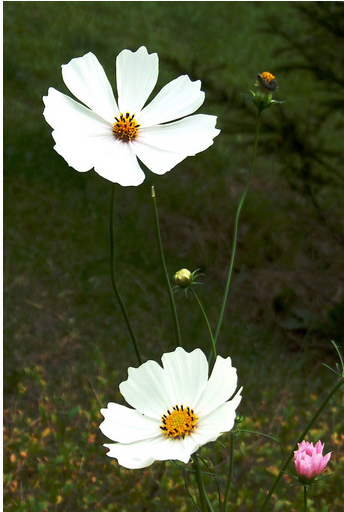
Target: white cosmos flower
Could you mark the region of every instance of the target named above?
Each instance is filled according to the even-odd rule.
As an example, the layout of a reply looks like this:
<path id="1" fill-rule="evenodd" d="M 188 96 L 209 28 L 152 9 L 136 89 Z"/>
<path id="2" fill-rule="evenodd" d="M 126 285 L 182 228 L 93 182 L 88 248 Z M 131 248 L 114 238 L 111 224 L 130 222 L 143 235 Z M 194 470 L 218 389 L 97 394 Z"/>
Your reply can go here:
<path id="1" fill-rule="evenodd" d="M 223 432 L 230 431 L 233 427 L 237 408 L 241 400 L 241 388 L 230 401 L 237 387 L 237 371 L 232 366 L 230 358 L 217 357 L 212 373 L 208 380 L 208 363 L 205 355 L 199 348 L 190 353 L 179 347 L 173 352 L 164 354 L 162 358 L 163 368 L 154 361 L 148 361 L 137 368 L 128 368 L 128 379 L 120 384 L 120 391 L 125 399 L 134 409 L 111 402 L 101 412 L 105 419 L 100 426 L 101 432 L 116 443 L 103 445 L 110 449 L 107 455 L 116 458 L 121 466 L 131 469 L 148 467 L 156 460 L 177 460 L 187 463 L 194 452 L 201 446 L 211 441 L 215 441 Z"/>
<path id="2" fill-rule="evenodd" d="M 50 87 L 43 100 L 45 105 L 44 116 L 49 125 L 54 129 L 52 133 L 55 143 L 54 149 L 63 157 L 70 166 L 80 172 L 88 171 L 93 168 L 101 176 L 123 186 L 136 186 L 142 183 L 145 177 L 137 158 L 155 174 L 164 174 L 188 156 L 192 156 L 206 149 L 213 143 L 213 138 L 220 132 L 215 127 L 217 117 L 203 114 L 188 116 L 202 105 L 205 95 L 200 89 L 201 81 L 192 82 L 186 74 L 168 83 L 148 105 L 144 106 L 156 84 L 158 76 L 158 54 L 148 54 L 146 47 L 141 47 L 135 53 L 125 49 L 117 56 L 116 65 L 118 104 L 116 101 L 110 84 L 100 63 L 92 53 L 73 59 L 66 65 L 62 65 L 62 74 L 64 82 L 72 94 L 85 105 L 78 102 Z"/>

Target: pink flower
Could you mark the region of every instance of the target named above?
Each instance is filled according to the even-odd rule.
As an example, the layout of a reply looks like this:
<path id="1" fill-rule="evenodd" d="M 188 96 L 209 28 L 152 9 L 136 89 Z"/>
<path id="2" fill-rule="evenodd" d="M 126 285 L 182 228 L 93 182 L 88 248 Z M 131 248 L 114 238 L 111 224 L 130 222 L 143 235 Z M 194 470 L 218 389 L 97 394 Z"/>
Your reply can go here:
<path id="1" fill-rule="evenodd" d="M 298 450 L 294 452 L 294 458 L 295 468 L 301 483 L 306 484 L 310 484 L 319 475 L 320 475 L 326 466 L 331 456 L 332 451 L 324 456 L 322 454 L 324 448 L 324 444 L 319 440 L 314 447 L 312 443 L 304 441 L 298 444 Z"/>

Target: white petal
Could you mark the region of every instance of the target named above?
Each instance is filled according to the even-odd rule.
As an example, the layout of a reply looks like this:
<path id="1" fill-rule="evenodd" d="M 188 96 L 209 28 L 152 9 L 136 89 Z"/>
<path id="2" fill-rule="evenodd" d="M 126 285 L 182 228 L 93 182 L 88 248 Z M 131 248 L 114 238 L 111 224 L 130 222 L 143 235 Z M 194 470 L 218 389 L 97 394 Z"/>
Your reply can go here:
<path id="1" fill-rule="evenodd" d="M 120 384 L 120 390 L 127 403 L 145 415 L 161 420 L 162 415 L 166 413 L 167 408 L 171 407 L 172 393 L 171 382 L 169 382 L 168 377 L 160 365 L 154 361 L 147 361 L 138 368 L 128 368 L 128 379 Z"/>
<path id="2" fill-rule="evenodd" d="M 218 356 L 209 379 L 202 395 L 199 401 L 195 407 L 197 411 L 197 415 L 202 416 L 206 415 L 228 400 L 235 392 L 237 385 L 237 371 L 232 366 L 230 357 L 225 359 L 220 356 Z"/>
<path id="3" fill-rule="evenodd" d="M 118 459 L 119 464 L 130 469 L 147 467 L 153 462 L 157 460 L 161 461 L 168 460 L 178 460 L 186 463 L 189 461 L 191 454 L 195 452 L 199 446 L 198 442 L 200 438 L 188 436 L 184 439 L 178 439 L 166 438 L 164 435 L 153 439 L 149 439 L 128 444 L 116 443 L 118 444 L 105 444 L 110 450 L 107 455 Z"/>
<path id="4" fill-rule="evenodd" d="M 196 404 L 206 385 L 208 377 L 208 365 L 206 357 L 200 349 L 195 349 L 190 354 L 180 347 L 173 352 L 164 354 L 162 358 L 164 369 L 168 379 L 171 383 L 173 388 L 173 401 L 169 406 L 180 405 L 189 406 L 191 409 Z"/>
<path id="5" fill-rule="evenodd" d="M 142 127 L 139 130 L 138 137 L 134 142 L 135 144 L 139 142 L 148 146 L 154 147 L 168 151 L 193 155 L 208 148 L 213 142 L 213 140 L 221 131 L 215 128 L 217 117 L 204 114 L 196 114 L 171 123 L 156 126 L 148 128 Z"/>
<path id="6" fill-rule="evenodd" d="M 201 81 L 192 82 L 187 75 L 183 75 L 172 81 L 164 87 L 157 95 L 142 111 L 138 117 L 138 122 L 143 126 L 147 127 L 156 125 L 161 123 L 165 123 L 188 115 L 194 112 L 203 104 L 205 95 L 201 90 Z"/>
<path id="7" fill-rule="evenodd" d="M 185 437 L 184 439 L 170 438 L 163 437 L 162 439 L 159 439 L 159 443 L 153 443 L 150 449 L 151 456 L 156 460 L 178 460 L 188 464 L 191 455 L 197 451 L 199 447 L 209 442 L 217 439 L 221 433 L 218 430 L 210 429 L 207 433 L 205 427 L 202 431 L 196 427 L 195 431 Z"/>
<path id="8" fill-rule="evenodd" d="M 64 158 L 68 165 L 79 172 L 85 172 L 90 170 L 94 167 L 95 155 L 91 148 L 91 144 L 88 143 L 88 136 L 81 139 L 74 137 L 60 131 L 54 130 L 52 135 L 56 143 L 54 147 L 55 151 Z"/>
<path id="9" fill-rule="evenodd" d="M 188 156 L 183 153 L 171 152 L 161 149 L 151 147 L 144 144 L 135 144 L 135 152 L 140 161 L 152 172 L 159 175 L 162 175 L 174 168 L 178 164 L 182 161 Z"/>
<path id="10" fill-rule="evenodd" d="M 199 114 L 182 119 L 173 123 L 147 128 L 141 128 L 136 140 L 132 142 L 136 154 L 141 161 L 153 172 L 157 174 L 163 174 L 169 171 L 176 165 L 188 156 L 192 156 L 208 148 L 213 143 L 213 139 L 221 131 L 215 128 L 216 120 L 216 116 L 204 115 Z"/>
<path id="11" fill-rule="evenodd" d="M 230 431 L 233 428 L 236 415 L 236 409 L 242 399 L 239 393 L 234 398 L 234 399 L 221 405 L 214 411 L 213 411 L 205 417 L 201 416 L 196 426 L 198 434 L 207 439 L 215 435 L 217 438 L 221 433 Z"/>
<path id="12" fill-rule="evenodd" d="M 157 460 L 178 460 L 186 463 L 189 461 L 191 454 L 198 449 L 198 445 L 195 443 L 195 439 L 192 439 L 191 436 L 187 436 L 183 439 L 173 438 L 168 438 L 164 436 L 159 440 L 159 444 L 153 445 L 151 452 L 153 457 Z"/>
<path id="13" fill-rule="evenodd" d="M 97 152 L 95 146 L 92 141 L 98 142 L 104 139 L 106 142 L 110 138 L 112 133 L 110 124 L 93 112 L 79 103 L 50 87 L 47 96 L 43 98 L 45 105 L 44 116 L 47 122 L 55 129 L 52 134 L 56 144 L 54 148 L 67 162 L 71 166 L 79 172 L 84 172 L 90 170 L 94 165 Z"/>
<path id="14" fill-rule="evenodd" d="M 131 114 L 138 114 L 147 100 L 157 82 L 158 72 L 158 57 L 156 53 L 148 54 L 146 47 L 140 47 L 135 53 L 128 50 L 123 50 L 118 56 L 116 62 L 116 69 L 118 96 L 118 102 L 120 111 L 124 113 L 128 112 Z"/>
<path id="15" fill-rule="evenodd" d="M 56 144 L 54 148 L 67 162 L 71 167 L 80 172 L 84 172 L 89 170 L 93 167 L 98 174 L 103 177 L 114 183 L 118 183 L 123 186 L 136 186 L 142 183 L 145 177 L 143 171 L 139 166 L 135 155 L 126 144 L 115 140 L 111 132 L 106 135 L 77 137 L 72 133 L 55 130 L 52 134 Z"/>
<path id="16" fill-rule="evenodd" d="M 100 148 L 98 153 L 96 162 L 94 166 L 95 171 L 101 176 L 114 183 L 118 183 L 122 186 L 138 186 L 144 181 L 145 177 L 144 173 L 139 165 L 131 144 L 124 142 L 118 141 L 111 139 L 109 141 L 106 147 Z"/>
<path id="17" fill-rule="evenodd" d="M 119 443 L 113 444 L 104 444 L 109 450 L 106 455 L 117 459 L 119 464 L 124 467 L 130 469 L 141 469 L 149 466 L 156 460 L 150 454 L 150 445 L 156 441 L 148 440 L 140 441 L 129 444 L 123 444 Z"/>
<path id="18" fill-rule="evenodd" d="M 196 428 L 196 430 L 188 437 L 192 438 L 193 443 L 195 447 L 192 452 L 193 453 L 198 450 L 201 446 L 208 444 L 207 443 L 215 441 L 221 434 L 217 430 L 211 429 L 208 430 L 204 429 L 203 432 L 201 428 Z"/>
<path id="19" fill-rule="evenodd" d="M 81 57 L 72 59 L 67 65 L 62 65 L 62 73 L 64 82 L 72 94 L 108 122 L 114 123 L 114 116 L 118 116 L 119 112 L 113 93 L 111 86 L 107 78 L 104 70 L 96 57 L 91 52 Z"/>
<path id="20" fill-rule="evenodd" d="M 107 122 L 101 117 L 87 108 L 66 95 L 58 91 L 53 88 L 49 88 L 47 96 L 43 97 L 45 108 L 43 114 L 48 124 L 55 129 L 59 129 L 63 132 L 73 132 L 76 137 L 87 135 L 100 135 L 111 132 L 113 124 Z"/>
<path id="21" fill-rule="evenodd" d="M 141 440 L 152 438 L 162 434 L 159 426 L 161 422 L 144 416 L 135 410 L 115 403 L 109 403 L 107 408 L 101 409 L 101 413 L 105 418 L 99 427 L 103 434 L 113 441 L 124 443 L 130 443 Z"/>
<path id="22" fill-rule="evenodd" d="M 48 123 L 55 129 L 52 134 L 56 144 L 54 148 L 67 162 L 71 167 L 80 172 L 88 171 L 94 167 L 96 172 L 107 179 L 125 186 L 137 186 L 144 180 L 144 174 L 138 163 L 131 144 L 116 140 L 112 132 L 112 124 L 108 123 L 92 111 L 62 93 L 50 88 L 47 96 L 43 98 L 45 105 L 44 115 Z"/>

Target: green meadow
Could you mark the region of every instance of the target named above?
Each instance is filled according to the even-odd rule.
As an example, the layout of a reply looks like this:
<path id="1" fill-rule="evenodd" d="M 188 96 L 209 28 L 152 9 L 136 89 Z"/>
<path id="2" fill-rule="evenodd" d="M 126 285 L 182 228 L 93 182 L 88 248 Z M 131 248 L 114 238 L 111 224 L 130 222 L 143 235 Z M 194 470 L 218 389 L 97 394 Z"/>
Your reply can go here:
<path id="1" fill-rule="evenodd" d="M 156 90 L 183 73 L 201 80 L 206 99 L 199 112 L 218 116 L 219 135 L 207 151 L 188 158 L 162 177 L 146 171 L 146 181 L 139 187 L 118 188 L 116 200 L 116 268 L 118 284 L 144 359 L 156 359 L 176 346 L 166 286 L 155 235 L 151 187 L 155 187 L 163 247 L 169 276 L 182 268 L 202 272 L 196 290 L 214 331 L 217 325 L 231 255 L 235 212 L 249 177 L 257 112 L 248 92 L 255 89 L 256 74 L 268 71 L 276 76 L 278 87 L 274 98 L 286 102 L 263 111 L 254 177 L 240 216 L 237 249 L 229 295 L 217 347 L 219 355 L 231 357 L 244 390 L 234 444 L 234 466 L 228 511 L 257 512 L 295 441 L 339 377 L 331 369 L 341 362 L 331 340 L 337 342 L 344 357 L 344 155 L 343 151 L 344 103 L 344 8 L 341 2 L 8 2 L 3 3 L 4 25 L 4 434 L 4 510 L 11 512 L 81 512 L 85 511 L 146 512 L 195 510 L 187 492 L 197 495 L 192 474 L 185 489 L 184 473 L 171 463 L 158 462 L 143 470 L 127 470 L 106 456 L 105 439 L 98 427 L 102 420 L 99 410 L 110 402 L 124 403 L 118 387 L 137 360 L 122 315 L 112 289 L 109 268 L 109 224 L 111 184 L 93 171 L 78 174 L 54 151 L 50 128 L 43 118 L 43 97 L 51 86 L 70 95 L 62 80 L 61 65 L 90 51 L 97 56 L 116 92 L 115 59 L 124 48 L 135 51 L 142 45 L 159 55 L 159 77 Z M 306 437 L 308 442 L 321 440 L 332 454 L 324 479 L 309 491 L 309 512 L 343 512 L 344 434 L 343 430 L 344 400 L 342 388 L 333 397 Z M 210 351 L 208 328 L 193 296 L 179 291 L 175 297 L 184 349 Z M 294 482 L 295 470 L 291 462 L 265 510 L 298 512 L 303 506 L 302 487 Z M 211 460 L 222 490 L 229 464 L 230 433 L 201 449 L 201 455 Z M 212 477 L 204 479 L 212 502 L 217 507 L 217 488 Z"/>

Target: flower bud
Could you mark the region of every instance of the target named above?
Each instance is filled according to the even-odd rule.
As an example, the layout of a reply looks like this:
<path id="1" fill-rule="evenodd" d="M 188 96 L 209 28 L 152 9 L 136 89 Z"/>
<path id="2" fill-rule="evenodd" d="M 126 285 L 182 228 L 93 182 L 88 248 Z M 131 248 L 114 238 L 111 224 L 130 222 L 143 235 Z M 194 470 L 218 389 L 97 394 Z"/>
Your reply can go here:
<path id="1" fill-rule="evenodd" d="M 192 273 L 188 270 L 186 269 L 182 269 L 175 273 L 173 279 L 176 285 L 180 287 L 181 288 L 185 288 L 189 287 L 192 283 Z"/>
<path id="2" fill-rule="evenodd" d="M 331 456 L 331 452 L 330 452 L 324 456 L 322 455 L 324 444 L 319 440 L 314 447 L 312 443 L 304 441 L 298 444 L 298 450 L 294 452 L 294 460 L 295 468 L 299 478 L 299 480 L 302 484 L 307 485 L 311 484 L 318 475 L 320 475 L 325 468 Z"/>
<path id="3" fill-rule="evenodd" d="M 265 93 L 266 94 L 271 94 L 277 89 L 277 85 L 275 77 L 270 73 L 268 72 L 263 72 L 262 74 L 258 74 L 257 77 L 257 87 L 259 87 L 261 92 Z"/>
<path id="4" fill-rule="evenodd" d="M 281 103 L 272 99 L 272 95 L 278 88 L 276 80 L 274 76 L 269 72 L 264 72 L 257 75 L 257 80 L 256 84 L 257 90 L 255 93 L 251 91 L 253 97 L 253 101 L 257 107 L 261 111 L 270 106 L 271 103 Z"/>

